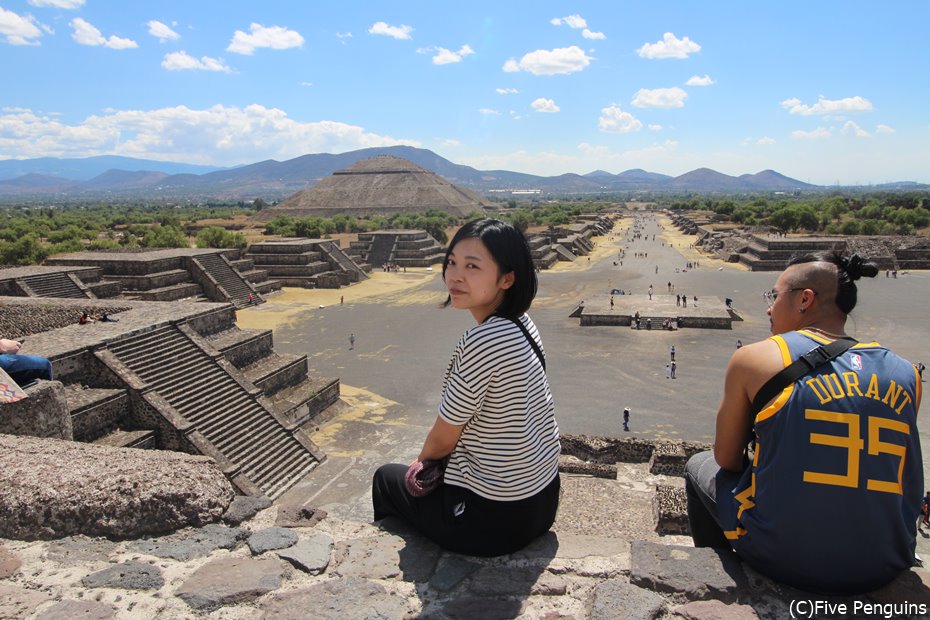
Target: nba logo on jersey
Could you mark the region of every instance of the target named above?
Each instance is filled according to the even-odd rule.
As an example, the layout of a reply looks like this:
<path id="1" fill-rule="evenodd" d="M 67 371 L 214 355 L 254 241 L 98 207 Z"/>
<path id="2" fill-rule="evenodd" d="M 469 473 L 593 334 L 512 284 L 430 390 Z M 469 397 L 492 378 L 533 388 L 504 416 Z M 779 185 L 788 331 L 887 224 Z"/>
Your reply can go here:
<path id="1" fill-rule="evenodd" d="M 857 370 L 862 370 L 862 360 L 860 354 L 854 354 L 851 359 L 852 367 Z"/>

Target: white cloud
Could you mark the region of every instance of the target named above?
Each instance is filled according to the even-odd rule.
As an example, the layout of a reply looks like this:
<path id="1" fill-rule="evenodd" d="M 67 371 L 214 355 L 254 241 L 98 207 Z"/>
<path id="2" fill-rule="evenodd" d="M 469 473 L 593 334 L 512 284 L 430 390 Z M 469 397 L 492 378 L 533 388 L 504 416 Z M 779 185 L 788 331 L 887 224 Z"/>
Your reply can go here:
<path id="1" fill-rule="evenodd" d="M 253 55 L 256 49 L 266 48 L 278 50 L 288 49 L 303 46 L 304 38 L 296 31 L 284 27 L 276 26 L 266 27 L 257 23 L 251 23 L 249 33 L 239 30 L 235 32 L 231 41 L 226 50 L 230 52 L 246 55 Z"/>
<path id="2" fill-rule="evenodd" d="M 0 37 L 4 37 L 9 45 L 39 45 L 38 39 L 42 36 L 42 32 L 40 28 L 41 24 L 31 15 L 22 16 L 14 12 L 5 10 L 0 6 Z"/>
<path id="3" fill-rule="evenodd" d="M 38 7 L 51 7 L 70 10 L 79 8 L 85 4 L 85 0 L 29 0 L 30 5 Z"/>
<path id="4" fill-rule="evenodd" d="M 499 94 L 503 95 L 512 94 L 518 94 L 519 91 L 515 88 L 496 88 L 496 93 Z"/>
<path id="5" fill-rule="evenodd" d="M 551 50 L 538 50 L 525 54 L 518 63 L 513 59 L 508 60 L 503 67 L 504 72 L 526 71 L 536 75 L 568 74 L 581 71 L 589 65 L 592 58 L 586 55 L 582 49 L 576 46 L 572 46 L 565 48 L 558 48 Z"/>
<path id="6" fill-rule="evenodd" d="M 564 24 L 574 29 L 581 29 L 586 28 L 587 24 L 586 20 L 578 14 L 575 14 L 560 18 L 554 18 L 549 21 L 553 25 L 559 26 Z"/>
<path id="7" fill-rule="evenodd" d="M 845 135 L 851 135 L 858 138 L 871 137 L 871 134 L 864 130 L 856 123 L 852 121 L 847 121 L 844 125 L 842 131 Z"/>
<path id="8" fill-rule="evenodd" d="M 686 91 L 678 87 L 670 88 L 646 89 L 640 89 L 634 96 L 631 103 L 634 107 L 668 109 L 684 107 L 684 102 L 688 95 Z"/>
<path id="9" fill-rule="evenodd" d="M 119 110 L 91 116 L 74 125 L 64 124 L 54 116 L 21 109 L 0 112 L 0 157 L 84 157 L 107 154 L 214 165 L 233 165 L 265 159 L 283 160 L 314 152 L 342 152 L 364 148 L 402 144 L 420 146 L 418 142 L 374 134 L 361 127 L 334 121 L 303 122 L 291 118 L 282 110 L 254 104 L 243 108 L 219 105 L 199 110 L 181 106 L 148 110 Z"/>
<path id="10" fill-rule="evenodd" d="M 537 112 L 546 113 L 556 113 L 560 111 L 560 107 L 551 99 L 542 98 L 538 98 L 531 103 L 531 107 Z"/>
<path id="11" fill-rule="evenodd" d="M 788 110 L 790 114 L 805 115 L 841 114 L 848 112 L 866 112 L 872 110 L 872 103 L 863 97 L 857 96 L 834 100 L 830 100 L 820 96 L 817 103 L 810 105 L 803 104 L 800 99 L 796 98 L 787 99 L 781 102 L 781 107 Z"/>
<path id="12" fill-rule="evenodd" d="M 162 42 L 169 40 L 176 40 L 180 39 L 180 35 L 165 24 L 156 20 L 152 20 L 148 22 L 149 30 L 148 29 L 149 34 L 157 38 Z"/>
<path id="13" fill-rule="evenodd" d="M 687 80 L 686 85 L 689 86 L 707 86 L 715 84 L 715 81 L 706 74 L 702 77 L 697 75 L 693 76 Z"/>
<path id="14" fill-rule="evenodd" d="M 352 38 L 353 36 L 351 32 L 347 32 L 341 33 L 337 32 L 336 35 L 337 38 L 341 40 L 339 41 L 344 44 L 346 43 L 346 40 Z"/>
<path id="15" fill-rule="evenodd" d="M 380 21 L 372 25 L 370 29 L 368 30 L 369 34 L 388 36 L 400 40 L 408 40 L 412 38 L 411 33 L 414 29 L 408 25 L 392 26 L 382 21 Z"/>
<path id="16" fill-rule="evenodd" d="M 666 32 L 663 37 L 663 40 L 655 43 L 646 43 L 636 51 L 640 57 L 651 59 L 661 59 L 672 58 L 685 59 L 691 54 L 701 50 L 701 46 L 690 40 L 687 36 L 682 39 L 678 39 L 672 32 Z"/>
<path id="17" fill-rule="evenodd" d="M 416 51 L 423 54 L 436 52 L 432 59 L 433 64 L 442 65 L 461 62 L 464 56 L 472 55 L 476 52 L 466 44 L 461 47 L 458 51 L 454 52 L 445 48 L 439 47 L 420 48 Z"/>
<path id="18" fill-rule="evenodd" d="M 764 136 L 756 141 L 757 146 L 758 145 L 771 145 L 776 143 L 776 140 L 770 137 L 766 136 Z"/>
<path id="19" fill-rule="evenodd" d="M 648 129 L 652 131 L 661 131 L 663 128 L 663 126 L 659 124 L 648 124 Z"/>
<path id="20" fill-rule="evenodd" d="M 819 139 L 831 137 L 831 132 L 828 128 L 820 127 L 811 131 L 796 130 L 791 133 L 792 137 L 796 139 Z"/>
<path id="21" fill-rule="evenodd" d="M 162 67 L 170 71 L 191 70 L 198 70 L 230 73 L 231 69 L 220 59 L 213 58 L 205 56 L 199 59 L 192 57 L 183 50 L 179 52 L 174 52 L 166 54 L 161 64 Z"/>
<path id="22" fill-rule="evenodd" d="M 891 134 L 896 132 L 896 130 L 888 125 L 880 124 L 876 128 L 876 133 L 885 134 Z"/>
<path id="23" fill-rule="evenodd" d="M 75 18 L 69 23 L 73 30 L 72 37 L 78 44 L 89 46 L 103 46 L 115 50 L 137 48 L 138 44 L 134 41 L 130 39 L 119 37 L 115 35 L 105 38 L 97 28 L 82 18 Z"/>
<path id="24" fill-rule="evenodd" d="M 461 141 L 454 139 L 443 139 L 440 144 L 444 147 L 453 148 L 461 147 Z"/>
<path id="25" fill-rule="evenodd" d="M 499 116 L 502 114 L 498 111 L 493 109 L 487 108 L 481 108 L 477 111 L 481 114 L 487 116 Z"/>
<path id="26" fill-rule="evenodd" d="M 582 29 L 582 36 L 587 39 L 592 40 L 601 40 L 607 37 L 601 32 L 593 31 L 587 28 L 587 23 L 585 19 L 579 15 L 576 14 L 560 18 L 554 18 L 550 20 L 550 24 L 557 26 L 566 25 L 573 29 Z"/>
<path id="27" fill-rule="evenodd" d="M 509 110 L 509 114 L 512 120 L 520 120 L 524 118 L 525 117 L 517 112 L 517 111 L 513 110 Z"/>
<path id="28" fill-rule="evenodd" d="M 302 81 L 301 83 L 300 81 L 300 85 L 304 87 L 312 87 L 314 83 L 306 81 Z"/>
<path id="29" fill-rule="evenodd" d="M 642 122 L 635 118 L 631 113 L 622 111 L 620 107 L 616 104 L 612 104 L 602 109 L 598 124 L 601 131 L 609 133 L 626 133 L 638 131 L 643 127 Z"/>

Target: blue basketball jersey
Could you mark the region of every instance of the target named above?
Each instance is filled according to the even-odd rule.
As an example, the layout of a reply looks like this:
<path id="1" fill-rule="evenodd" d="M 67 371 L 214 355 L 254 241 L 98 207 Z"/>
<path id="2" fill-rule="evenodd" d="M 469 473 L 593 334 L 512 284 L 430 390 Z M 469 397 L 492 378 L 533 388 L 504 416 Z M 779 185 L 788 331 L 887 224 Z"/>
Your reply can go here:
<path id="1" fill-rule="evenodd" d="M 804 589 L 832 592 L 864 591 L 879 587 L 913 564 L 917 520 L 923 488 L 923 468 L 916 418 L 922 388 L 913 364 L 876 343 L 860 343 L 786 387 L 755 419 L 756 444 L 752 464 L 744 472 L 735 488 L 717 488 L 718 510 L 727 537 L 739 555 L 764 574 Z M 771 337 L 779 345 L 785 367 L 804 354 L 828 341 L 809 331 L 797 331 Z"/>

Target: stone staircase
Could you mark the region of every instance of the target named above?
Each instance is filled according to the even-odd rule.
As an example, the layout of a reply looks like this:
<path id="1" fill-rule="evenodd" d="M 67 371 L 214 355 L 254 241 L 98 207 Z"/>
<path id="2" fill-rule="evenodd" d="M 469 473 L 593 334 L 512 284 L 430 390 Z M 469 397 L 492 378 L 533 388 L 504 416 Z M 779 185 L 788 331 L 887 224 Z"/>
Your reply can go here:
<path id="1" fill-rule="evenodd" d="M 334 242 L 323 242 L 318 245 L 319 250 L 323 253 L 329 261 L 336 264 L 343 272 L 355 274 L 358 282 L 369 278 L 368 274 L 349 256 Z"/>
<path id="2" fill-rule="evenodd" d="M 61 298 L 77 298 L 86 299 L 94 297 L 76 283 L 70 274 L 63 272 L 22 277 L 19 281 L 20 285 L 24 284 L 28 287 L 23 289 L 33 292 L 36 297 Z"/>
<path id="3" fill-rule="evenodd" d="M 319 461 L 311 442 L 298 431 L 287 429 L 282 421 L 257 398 L 258 390 L 230 372 L 230 368 L 218 362 L 221 354 L 211 354 L 175 325 L 167 325 L 108 345 L 109 352 L 123 365 L 138 377 L 143 391 L 152 390 L 192 427 L 185 432 L 199 431 L 214 449 L 239 468 L 238 472 L 270 497 L 275 497 L 317 466 Z"/>
<path id="4" fill-rule="evenodd" d="M 383 234 L 374 236 L 368 257 L 367 262 L 374 267 L 380 267 L 390 260 L 393 253 L 397 238 L 397 235 L 391 235 Z"/>
<path id="5" fill-rule="evenodd" d="M 255 303 L 262 301 L 260 297 L 247 280 L 242 277 L 237 271 L 233 269 L 225 257 L 218 253 L 209 253 L 194 256 L 191 262 L 201 267 L 203 271 L 210 275 L 226 294 L 227 301 L 240 308 L 249 305 L 250 294 Z"/>

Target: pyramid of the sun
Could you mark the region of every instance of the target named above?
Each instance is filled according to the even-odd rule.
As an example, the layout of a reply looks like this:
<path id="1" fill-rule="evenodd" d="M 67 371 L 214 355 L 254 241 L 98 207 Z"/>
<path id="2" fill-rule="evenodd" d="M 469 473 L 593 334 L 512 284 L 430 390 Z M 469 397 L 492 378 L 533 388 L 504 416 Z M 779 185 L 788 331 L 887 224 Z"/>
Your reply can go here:
<path id="1" fill-rule="evenodd" d="M 389 216 L 397 213 L 418 212 L 435 209 L 463 217 L 491 206 L 474 192 L 455 186 L 438 175 L 402 158 L 386 155 L 359 161 L 345 169 L 337 171 L 310 188 L 300 191 L 273 207 L 260 212 L 257 217 L 264 222 L 281 215 L 297 218 L 316 217 L 328 217 L 338 214 L 361 216 L 380 215 Z"/>

